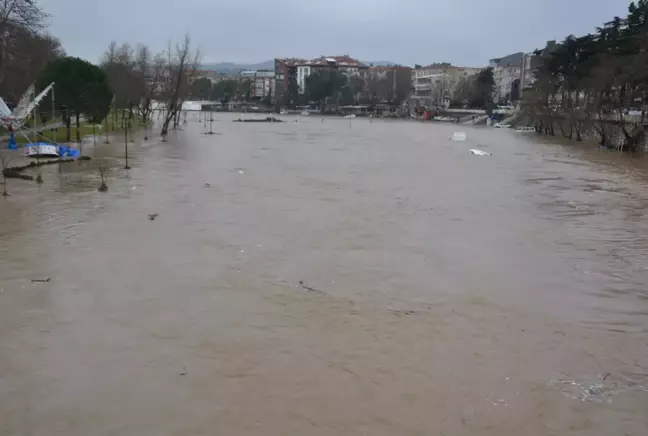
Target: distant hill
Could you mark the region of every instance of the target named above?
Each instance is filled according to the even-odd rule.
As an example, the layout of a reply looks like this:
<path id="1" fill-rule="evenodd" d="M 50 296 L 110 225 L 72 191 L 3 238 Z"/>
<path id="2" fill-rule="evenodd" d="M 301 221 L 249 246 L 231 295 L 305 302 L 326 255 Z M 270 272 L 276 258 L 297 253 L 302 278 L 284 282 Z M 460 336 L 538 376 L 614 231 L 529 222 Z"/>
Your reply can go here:
<path id="1" fill-rule="evenodd" d="M 274 60 L 269 60 L 259 63 L 249 63 L 251 64 L 225 62 L 209 64 L 204 64 L 199 68 L 206 70 L 210 70 L 225 74 L 237 74 L 241 71 L 248 70 L 274 70 Z"/>
<path id="2" fill-rule="evenodd" d="M 219 63 L 204 64 L 199 68 L 206 70 L 216 71 L 223 74 L 237 74 L 245 70 L 274 70 L 274 60 L 268 60 L 263 62 L 246 64 L 242 63 L 223 62 Z M 385 61 L 364 61 L 362 62 L 368 65 L 380 66 L 393 65 L 393 62 Z"/>

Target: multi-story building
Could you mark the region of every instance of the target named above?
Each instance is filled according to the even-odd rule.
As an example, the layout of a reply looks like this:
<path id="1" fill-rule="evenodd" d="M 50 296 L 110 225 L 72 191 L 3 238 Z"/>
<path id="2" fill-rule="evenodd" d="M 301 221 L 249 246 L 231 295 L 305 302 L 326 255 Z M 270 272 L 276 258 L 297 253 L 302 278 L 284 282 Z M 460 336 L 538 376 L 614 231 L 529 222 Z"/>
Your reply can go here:
<path id="1" fill-rule="evenodd" d="M 437 63 L 414 69 L 411 74 L 412 82 L 415 97 L 427 97 L 438 106 L 448 106 L 450 102 L 454 99 L 456 91 L 462 82 L 469 79 L 480 71 L 480 68 L 464 67 L 453 66 L 449 63 Z"/>
<path id="2" fill-rule="evenodd" d="M 310 60 L 291 58 L 284 59 L 276 58 L 275 63 L 276 93 L 278 99 L 284 94 L 288 87 L 291 79 L 295 80 L 300 94 L 304 94 L 306 87 L 306 78 L 315 72 L 325 70 L 334 70 L 342 72 L 348 76 L 358 76 L 363 77 L 369 66 L 366 65 L 346 55 L 342 56 L 325 56 Z"/>
<path id="3" fill-rule="evenodd" d="M 544 49 L 539 53 L 533 52 L 525 54 L 523 58 L 520 76 L 520 98 L 523 94 L 525 89 L 530 87 L 536 81 L 535 70 L 541 65 L 543 56 L 555 49 L 556 45 L 555 41 L 552 40 L 547 42 Z"/>
<path id="4" fill-rule="evenodd" d="M 495 84 L 495 93 L 494 98 L 496 102 L 511 102 L 519 100 L 520 96 L 520 85 L 523 66 L 524 53 L 520 52 L 498 58 L 489 60 L 489 66 L 493 68 L 493 73 Z"/>
<path id="5" fill-rule="evenodd" d="M 270 70 L 248 70 L 240 72 L 240 78 L 251 80 L 253 84 L 251 95 L 252 98 L 263 98 L 269 96 L 274 96 L 275 82 L 275 72 Z"/>

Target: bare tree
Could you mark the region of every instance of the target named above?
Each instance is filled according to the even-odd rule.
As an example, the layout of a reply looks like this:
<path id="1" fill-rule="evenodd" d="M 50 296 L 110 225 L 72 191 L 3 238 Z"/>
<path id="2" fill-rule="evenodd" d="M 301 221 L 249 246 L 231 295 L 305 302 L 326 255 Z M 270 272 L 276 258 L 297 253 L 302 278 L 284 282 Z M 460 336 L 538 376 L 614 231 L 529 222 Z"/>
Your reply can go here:
<path id="1" fill-rule="evenodd" d="M 161 132 L 163 137 L 167 135 L 172 121 L 174 121 L 177 128 L 177 116 L 188 93 L 190 80 L 194 77 L 196 70 L 199 56 L 199 52 L 192 53 L 189 36 L 187 35 L 182 43 L 177 45 L 174 50 L 169 46 L 167 53 L 167 63 L 165 71 L 161 79 L 161 95 L 163 106 L 163 122 Z"/>
<path id="2" fill-rule="evenodd" d="M 49 62 L 65 54 L 59 41 L 55 38 L 46 34 L 36 34 L 15 26 L 6 26 L 7 31 L 6 38 L 12 37 L 11 45 L 0 48 L 0 51 L 4 49 L 8 53 L 3 63 L 2 74 L 3 80 L 0 86 L 0 92 L 9 102 L 21 96 L 29 86 L 34 83 L 42 70 Z"/>
<path id="3" fill-rule="evenodd" d="M 37 34 L 41 31 L 41 26 L 47 16 L 33 0 L 0 0 L 0 86 L 2 86 L 5 79 L 5 73 L 7 62 L 16 52 L 14 48 L 16 35 L 13 30 L 17 29 L 21 29 L 32 34 Z"/>
<path id="4" fill-rule="evenodd" d="M 134 55 L 134 51 L 129 44 L 126 43 L 119 46 L 113 40 L 105 52 L 100 65 L 107 75 L 114 93 L 113 110 L 119 109 L 122 113 L 122 124 L 131 119 L 133 109 L 139 102 L 139 94 L 141 94 L 140 77 L 136 70 L 136 61 Z"/>
<path id="5" fill-rule="evenodd" d="M 139 45 L 136 50 L 135 67 L 137 74 L 137 110 L 145 126 L 148 122 L 152 108 L 152 102 L 155 96 L 156 85 L 159 80 L 159 74 L 161 70 L 157 57 L 153 59 L 149 48 L 145 45 Z"/>

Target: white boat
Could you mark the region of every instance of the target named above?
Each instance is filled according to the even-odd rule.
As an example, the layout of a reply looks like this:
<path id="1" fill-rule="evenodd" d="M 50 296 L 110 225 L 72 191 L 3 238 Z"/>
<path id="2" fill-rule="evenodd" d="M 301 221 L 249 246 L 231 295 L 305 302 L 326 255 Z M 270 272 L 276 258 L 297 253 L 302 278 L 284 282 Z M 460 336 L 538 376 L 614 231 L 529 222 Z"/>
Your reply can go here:
<path id="1" fill-rule="evenodd" d="M 511 126 L 510 124 L 504 123 L 497 123 L 493 126 L 496 128 L 510 128 Z"/>
<path id="2" fill-rule="evenodd" d="M 34 144 L 29 144 L 24 147 L 25 150 L 24 153 L 26 157 L 60 157 L 60 151 L 59 147 L 51 144 L 43 143 L 32 143 Z"/>
<path id="3" fill-rule="evenodd" d="M 491 156 L 491 153 L 486 152 L 478 149 L 470 149 L 469 152 L 474 155 L 481 156 Z"/>
<path id="4" fill-rule="evenodd" d="M 349 119 L 355 118 L 357 116 L 354 114 L 350 114 L 345 116 L 344 117 L 344 118 Z"/>
<path id="5" fill-rule="evenodd" d="M 530 126 L 526 126 L 522 127 L 519 127 L 514 129 L 514 132 L 521 133 L 525 133 L 534 132 L 536 131 L 534 127 Z"/>
<path id="6" fill-rule="evenodd" d="M 286 110 L 281 110 L 280 113 L 280 115 L 287 115 L 288 113 L 288 111 Z"/>
<path id="7" fill-rule="evenodd" d="M 302 116 L 306 116 L 310 115 L 310 112 L 306 110 L 302 111 L 301 114 Z"/>

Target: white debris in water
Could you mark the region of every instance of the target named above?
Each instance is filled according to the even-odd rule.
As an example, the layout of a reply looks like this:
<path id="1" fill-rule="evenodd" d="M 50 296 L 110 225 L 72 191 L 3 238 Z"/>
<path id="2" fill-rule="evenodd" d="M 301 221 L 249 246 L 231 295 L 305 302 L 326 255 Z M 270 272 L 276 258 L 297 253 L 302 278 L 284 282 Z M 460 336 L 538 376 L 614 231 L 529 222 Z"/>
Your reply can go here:
<path id="1" fill-rule="evenodd" d="M 244 174 L 244 171 L 239 169 L 238 172 L 240 174 Z"/>
<path id="2" fill-rule="evenodd" d="M 451 138 L 454 141 L 466 141 L 466 137 L 467 137 L 465 132 L 454 132 Z"/>
<path id="3" fill-rule="evenodd" d="M 468 151 L 473 155 L 484 156 L 491 156 L 491 153 L 486 152 L 478 149 L 472 149 Z"/>

